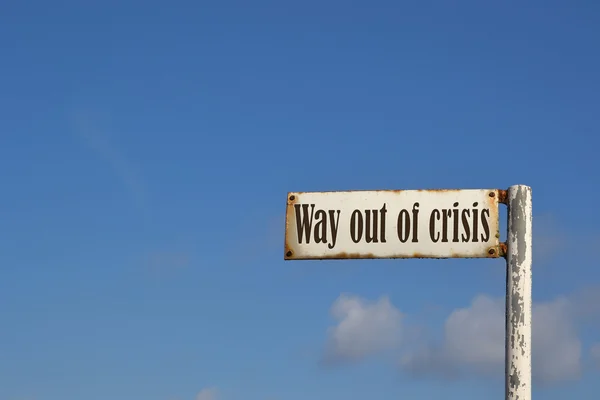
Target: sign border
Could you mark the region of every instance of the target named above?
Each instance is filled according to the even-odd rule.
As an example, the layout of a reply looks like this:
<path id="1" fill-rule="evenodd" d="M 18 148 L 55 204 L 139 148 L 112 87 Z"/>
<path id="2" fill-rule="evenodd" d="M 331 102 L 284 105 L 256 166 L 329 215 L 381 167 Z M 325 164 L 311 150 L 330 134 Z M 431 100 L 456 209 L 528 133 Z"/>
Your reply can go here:
<path id="1" fill-rule="evenodd" d="M 452 259 L 458 258 L 471 259 L 502 258 L 506 253 L 506 245 L 500 242 L 500 218 L 499 214 L 500 204 L 505 202 L 506 190 L 481 188 L 481 189 L 471 188 L 473 189 L 415 189 L 393 190 L 367 190 L 369 189 L 355 190 L 319 191 L 287 192 L 285 227 L 284 260 L 334 260 L 365 259 Z M 289 244 L 288 228 L 290 223 L 293 219 L 294 211 L 294 205 L 303 194 L 320 194 L 349 193 L 361 192 L 366 193 L 384 192 L 389 193 L 414 192 L 464 192 L 467 191 L 474 191 L 489 192 L 489 199 L 493 206 L 497 211 L 496 220 L 498 221 L 497 226 L 497 230 L 494 235 L 497 243 L 489 247 L 486 256 L 480 255 L 467 256 L 463 254 L 457 254 L 449 256 L 429 256 L 417 253 L 411 256 L 407 255 L 401 255 L 385 257 L 376 256 L 370 253 L 355 253 L 341 252 L 329 255 L 319 256 L 307 256 L 297 257 L 294 255 L 293 248 Z"/>

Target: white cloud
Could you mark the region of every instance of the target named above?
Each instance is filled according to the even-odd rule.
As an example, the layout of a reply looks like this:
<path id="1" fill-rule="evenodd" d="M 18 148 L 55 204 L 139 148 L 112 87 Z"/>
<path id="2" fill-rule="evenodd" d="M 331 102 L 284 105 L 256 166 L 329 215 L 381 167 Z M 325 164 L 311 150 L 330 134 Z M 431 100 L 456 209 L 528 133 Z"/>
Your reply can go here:
<path id="1" fill-rule="evenodd" d="M 474 299 L 470 308 L 456 310 L 448 317 L 445 327 L 446 342 L 451 345 L 446 346 L 447 356 L 461 363 L 475 365 L 487 369 L 503 362 L 504 356 L 504 308 L 502 303 L 485 296 L 479 296 Z"/>
<path id="2" fill-rule="evenodd" d="M 504 360 L 504 310 L 503 303 L 487 296 L 477 296 L 473 301 L 470 307 L 454 310 L 445 321 L 442 344 L 422 343 L 418 349 L 403 354 L 401 362 L 403 368 L 413 373 L 425 375 L 429 374 L 440 375 L 447 377 L 455 377 L 465 372 L 473 372 L 486 375 L 490 374 L 501 373 Z"/>
<path id="3" fill-rule="evenodd" d="M 501 374 L 504 367 L 504 298 L 495 299 L 483 295 L 475 298 L 469 307 L 453 311 L 446 321 L 442 343 L 438 345 L 425 345 L 417 352 L 405 355 L 402 361 L 403 367 L 410 371 L 421 374 L 437 373 L 446 376 L 455 376 L 465 372 L 478 375 L 486 375 Z M 581 344 L 575 328 L 575 321 L 570 317 L 571 302 L 563 297 L 550 302 L 533 305 L 532 338 L 532 372 L 534 380 L 542 384 L 556 383 L 576 379 L 581 375 Z"/>
<path id="4" fill-rule="evenodd" d="M 442 338 L 438 341 L 427 341 L 421 337 L 417 343 L 410 343 L 407 351 L 401 351 L 400 345 L 407 345 L 406 331 L 413 328 L 403 323 L 403 314 L 383 296 L 374 304 L 355 296 L 344 295 L 339 297 L 332 307 L 332 313 L 339 323 L 329 330 L 327 355 L 337 361 L 356 361 L 378 352 L 398 350 L 402 369 L 415 375 L 454 378 L 465 376 L 503 376 L 505 351 L 504 347 L 505 317 L 504 298 L 494 298 L 484 295 L 477 296 L 468 307 L 456 309 L 445 320 Z M 583 365 L 582 346 L 577 329 L 581 318 L 595 315 L 584 301 L 590 297 L 578 294 L 568 297 L 560 297 L 552 301 L 533 304 L 532 352 L 533 378 L 537 384 L 547 385 L 576 380 L 581 376 Z M 600 367 L 600 344 L 592 349 Z"/>
<path id="5" fill-rule="evenodd" d="M 582 345 L 576 327 L 576 321 L 571 312 L 575 306 L 572 302 L 565 298 L 559 298 L 551 302 L 534 305 L 533 310 L 532 342 L 533 362 L 533 377 L 541 383 L 550 383 L 575 380 L 580 377 L 582 366 Z"/>
<path id="6" fill-rule="evenodd" d="M 475 298 L 469 307 L 455 310 L 447 317 L 442 343 L 438 345 L 425 345 L 417 352 L 404 355 L 401 365 L 407 370 L 420 374 L 440 374 L 446 376 L 456 376 L 463 373 L 492 376 L 502 374 L 504 366 L 504 322 L 505 324 L 504 298 L 493 298 L 482 295 Z M 532 369 L 533 379 L 542 385 L 577 379 L 581 373 L 581 344 L 575 328 L 575 322 L 570 314 L 572 303 L 563 297 L 550 302 L 535 304 L 533 308 L 532 335 Z"/>
<path id="7" fill-rule="evenodd" d="M 217 400 L 218 396 L 218 392 L 216 388 L 205 388 L 198 393 L 196 397 L 196 400 Z"/>
<path id="8" fill-rule="evenodd" d="M 357 296 L 341 295 L 334 303 L 331 309 L 331 314 L 338 322 L 336 326 L 329 328 L 325 357 L 325 362 L 358 361 L 367 357 L 396 346 L 402 338 L 401 331 L 402 313 L 392 305 L 387 297 L 382 297 L 375 302 L 369 302 Z"/>

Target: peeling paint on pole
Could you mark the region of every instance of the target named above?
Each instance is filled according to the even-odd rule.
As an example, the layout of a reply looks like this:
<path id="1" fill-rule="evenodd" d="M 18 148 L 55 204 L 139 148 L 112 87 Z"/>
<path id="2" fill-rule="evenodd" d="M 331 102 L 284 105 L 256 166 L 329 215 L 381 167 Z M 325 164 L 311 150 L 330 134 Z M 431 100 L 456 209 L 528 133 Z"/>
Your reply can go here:
<path id="1" fill-rule="evenodd" d="M 532 206 L 531 188 L 523 185 L 510 186 L 508 193 L 508 227 L 507 250 L 506 315 L 506 353 L 505 398 L 509 400 L 531 400 L 531 353 L 532 289 Z"/>

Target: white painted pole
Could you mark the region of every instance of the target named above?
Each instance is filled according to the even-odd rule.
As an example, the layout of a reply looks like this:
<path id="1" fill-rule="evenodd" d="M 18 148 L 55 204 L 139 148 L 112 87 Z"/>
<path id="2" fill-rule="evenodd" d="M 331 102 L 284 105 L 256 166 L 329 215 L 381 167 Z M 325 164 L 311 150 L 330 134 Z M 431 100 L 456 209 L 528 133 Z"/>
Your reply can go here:
<path id="1" fill-rule="evenodd" d="M 507 264 L 506 299 L 505 370 L 505 400 L 531 400 L 532 385 L 531 372 L 532 301 L 532 196 L 530 187 L 522 185 L 510 186 L 507 193 L 508 217 L 508 231 L 506 256 Z"/>

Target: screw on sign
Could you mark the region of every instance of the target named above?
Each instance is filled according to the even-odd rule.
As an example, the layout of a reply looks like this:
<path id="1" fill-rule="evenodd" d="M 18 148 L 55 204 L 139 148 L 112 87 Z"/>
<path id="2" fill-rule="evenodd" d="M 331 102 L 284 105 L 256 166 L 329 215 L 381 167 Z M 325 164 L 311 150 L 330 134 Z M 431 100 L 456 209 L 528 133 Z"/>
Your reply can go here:
<path id="1" fill-rule="evenodd" d="M 506 323 L 505 342 L 506 348 L 505 399 L 531 400 L 531 272 L 532 212 L 531 187 L 516 184 L 507 190 L 492 189 L 339 191 L 335 192 L 294 192 L 287 195 L 284 259 L 289 260 L 424 258 L 506 258 L 507 272 Z M 506 243 L 500 243 L 499 203 L 508 207 L 508 234 Z"/>

